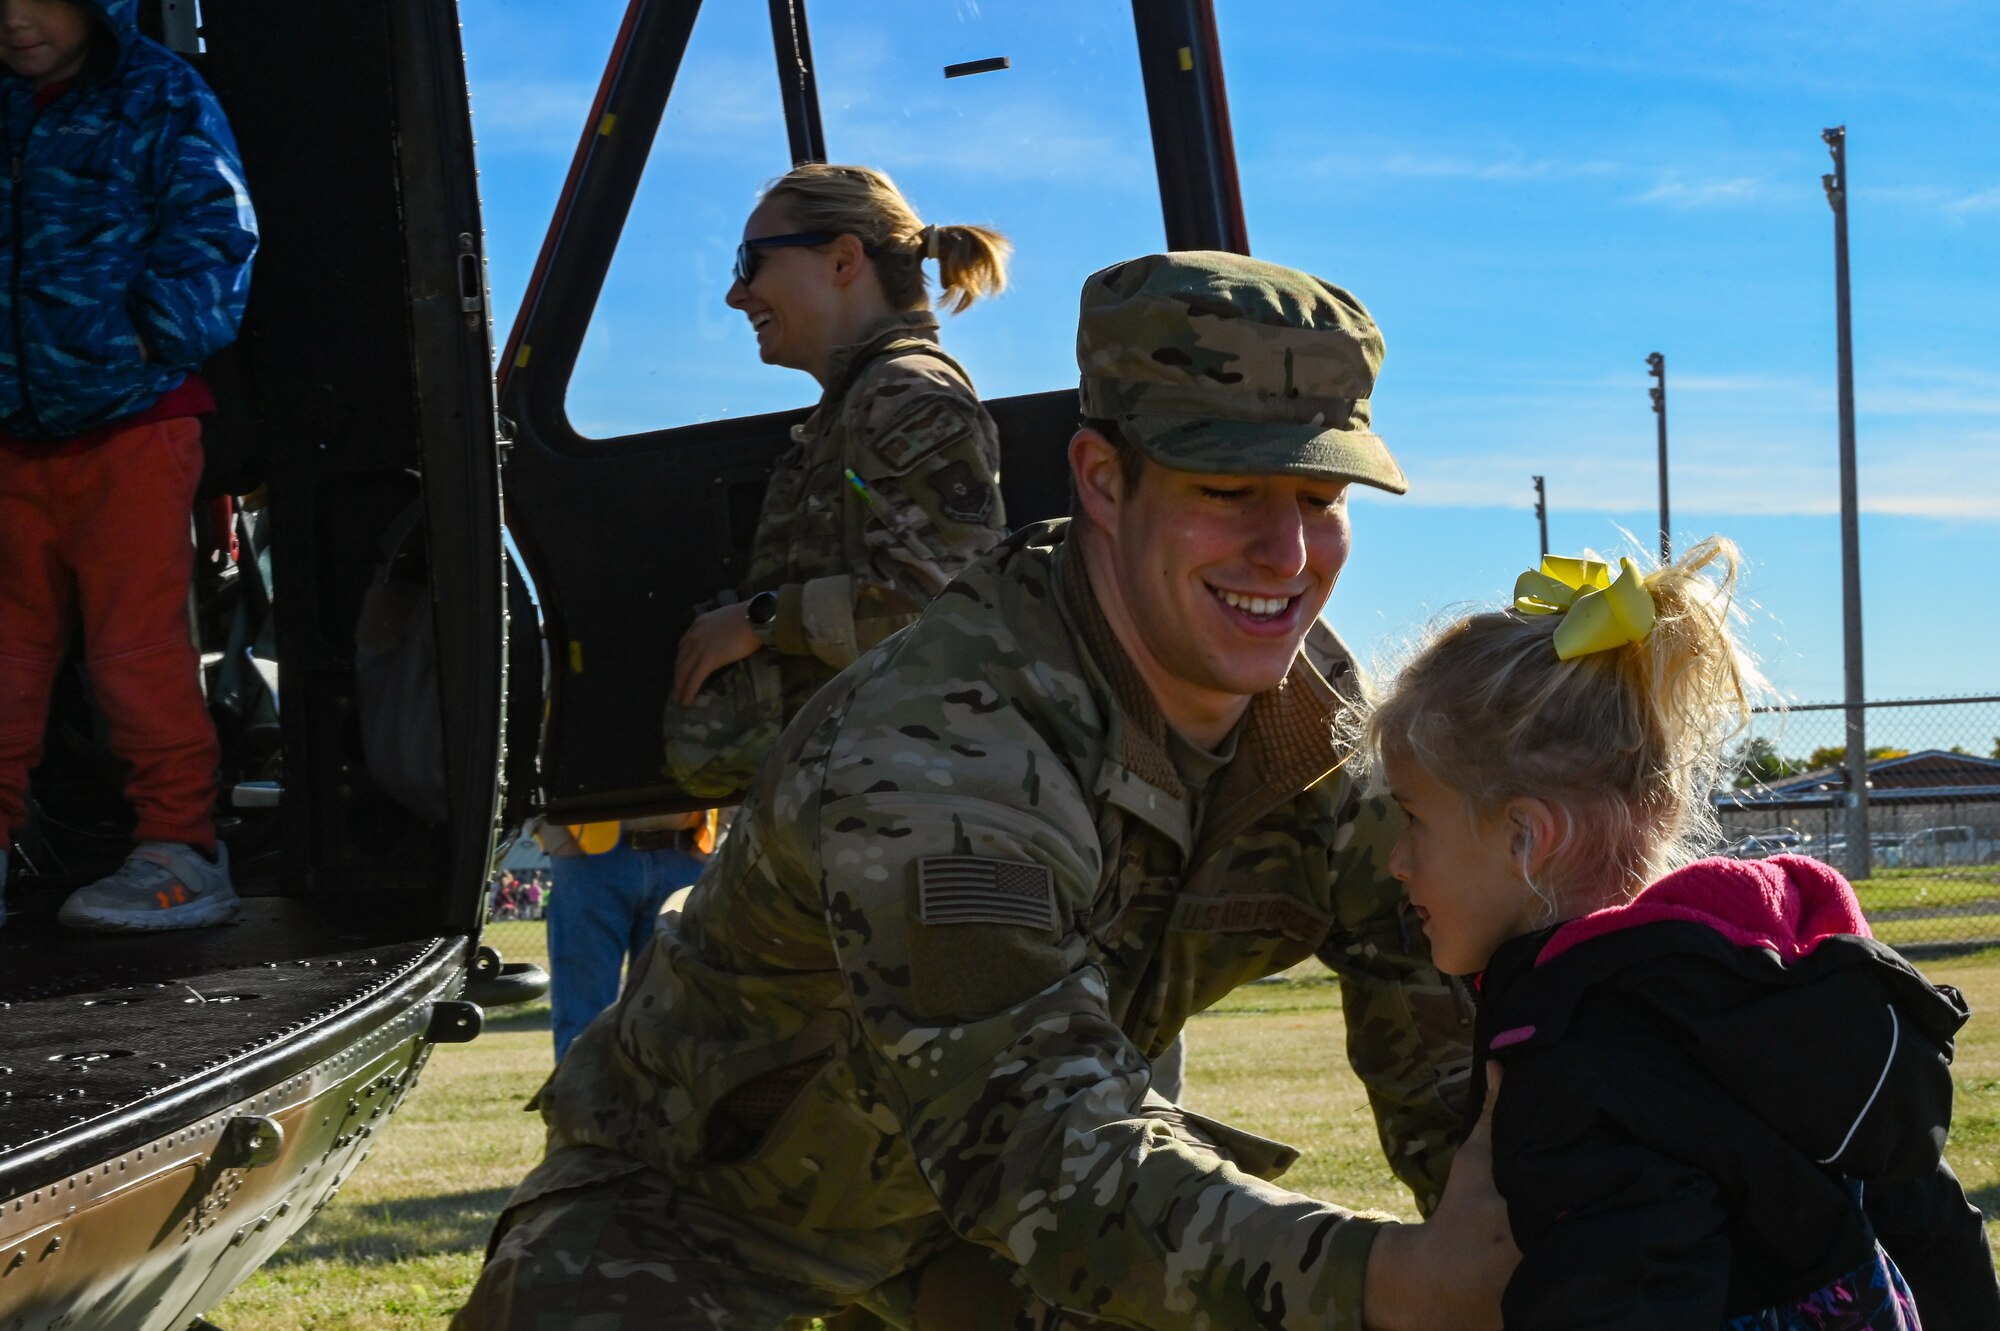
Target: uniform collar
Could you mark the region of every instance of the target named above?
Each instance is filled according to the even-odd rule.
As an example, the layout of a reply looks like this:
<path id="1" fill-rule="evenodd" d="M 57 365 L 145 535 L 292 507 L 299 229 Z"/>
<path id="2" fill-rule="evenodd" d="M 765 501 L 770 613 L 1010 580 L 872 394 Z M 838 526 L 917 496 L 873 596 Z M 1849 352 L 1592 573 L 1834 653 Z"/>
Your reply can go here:
<path id="1" fill-rule="evenodd" d="M 939 342 L 939 322 L 935 314 L 927 310 L 908 310 L 894 313 L 870 325 L 859 340 L 836 348 L 831 355 L 823 404 L 837 401 L 851 386 L 862 370 L 877 357 L 889 343 L 901 340 L 916 339 L 935 344 Z"/>

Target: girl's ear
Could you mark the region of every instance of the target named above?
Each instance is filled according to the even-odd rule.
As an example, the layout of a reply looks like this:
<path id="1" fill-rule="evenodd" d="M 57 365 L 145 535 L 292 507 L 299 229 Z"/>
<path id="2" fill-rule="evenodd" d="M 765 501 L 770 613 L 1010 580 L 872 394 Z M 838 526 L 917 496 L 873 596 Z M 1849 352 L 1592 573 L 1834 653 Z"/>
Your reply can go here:
<path id="1" fill-rule="evenodd" d="M 1537 797 L 1517 796 L 1507 802 L 1503 812 L 1510 830 L 1510 850 L 1526 874 L 1539 880 L 1542 868 L 1558 848 L 1562 820 L 1553 803 Z"/>

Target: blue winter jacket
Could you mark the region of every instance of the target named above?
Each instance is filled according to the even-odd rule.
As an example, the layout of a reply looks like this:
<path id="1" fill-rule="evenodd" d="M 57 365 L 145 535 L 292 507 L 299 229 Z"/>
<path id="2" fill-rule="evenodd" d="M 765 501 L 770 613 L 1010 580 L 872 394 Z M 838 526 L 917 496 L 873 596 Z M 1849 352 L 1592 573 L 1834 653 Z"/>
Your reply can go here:
<path id="1" fill-rule="evenodd" d="M 188 63 L 136 30 L 137 0 L 71 0 L 94 18 L 96 47 L 75 84 L 38 113 L 31 83 L 0 68 L 0 111 L 13 169 L 0 175 L 0 303 L 0 428 L 18 438 L 59 440 L 147 409 L 235 336 L 245 304 L 258 234 L 233 135 L 214 95 Z"/>

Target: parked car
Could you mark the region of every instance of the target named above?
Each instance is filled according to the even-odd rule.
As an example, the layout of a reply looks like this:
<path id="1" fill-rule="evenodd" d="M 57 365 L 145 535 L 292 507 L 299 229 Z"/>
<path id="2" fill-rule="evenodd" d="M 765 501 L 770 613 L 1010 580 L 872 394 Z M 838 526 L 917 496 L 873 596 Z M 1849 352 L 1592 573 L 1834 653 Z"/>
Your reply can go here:
<path id="1" fill-rule="evenodd" d="M 1871 866 L 1878 869 L 1901 867 L 1902 862 L 1902 848 L 1907 834 L 1896 832 L 1871 832 L 1869 837 Z M 1847 839 L 1843 835 L 1826 839 L 1811 854 L 1837 869 L 1844 868 L 1846 864 Z"/>
<path id="2" fill-rule="evenodd" d="M 1902 863 L 1904 867 L 1936 868 L 2000 862 L 2000 846 L 1971 826 L 1952 825 L 1923 829 L 1909 836 L 1902 846 Z"/>
<path id="3" fill-rule="evenodd" d="M 1758 859 L 1781 853 L 1810 853 L 1810 837 L 1792 828 L 1774 828 L 1739 835 L 1725 842 L 1719 853 L 1731 858 L 1742 859 Z"/>

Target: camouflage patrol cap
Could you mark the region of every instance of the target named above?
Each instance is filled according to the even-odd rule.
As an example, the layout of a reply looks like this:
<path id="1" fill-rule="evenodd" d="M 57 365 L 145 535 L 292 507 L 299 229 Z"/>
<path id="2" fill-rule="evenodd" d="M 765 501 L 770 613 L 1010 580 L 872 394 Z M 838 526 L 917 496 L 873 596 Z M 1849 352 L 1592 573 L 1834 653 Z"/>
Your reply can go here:
<path id="1" fill-rule="evenodd" d="M 1356 481 L 1401 494 L 1407 481 L 1382 439 L 1370 430 L 1369 397 L 1384 354 L 1384 342 L 1367 310 L 1351 294 L 1314 275 L 1226 252 L 1180 252 L 1135 258 L 1094 273 L 1083 286 L 1077 341 L 1082 415 L 1117 422 L 1128 439 L 1154 461 L 1177 470 L 1221 474 L 1290 473 Z"/>

